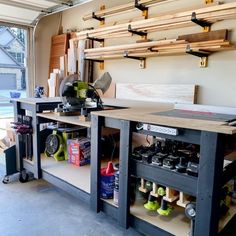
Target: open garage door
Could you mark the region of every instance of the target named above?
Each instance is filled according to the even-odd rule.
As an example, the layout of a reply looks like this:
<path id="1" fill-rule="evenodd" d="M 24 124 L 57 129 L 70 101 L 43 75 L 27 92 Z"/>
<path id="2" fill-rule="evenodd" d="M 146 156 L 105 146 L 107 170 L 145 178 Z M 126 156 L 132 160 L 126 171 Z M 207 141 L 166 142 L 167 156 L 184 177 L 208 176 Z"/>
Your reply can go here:
<path id="1" fill-rule="evenodd" d="M 11 73 L 7 74 L 3 73 L 0 73 L 0 90 L 15 90 L 17 88 L 16 85 L 16 74 Z"/>
<path id="2" fill-rule="evenodd" d="M 54 13 L 59 12 L 84 3 L 93 0 L 29 0 L 25 1 L 17 0 L 0 0 L 0 10 L 1 8 L 0 17 L 0 22 L 5 23 L 10 23 L 15 25 L 28 26 L 35 26 L 36 22 L 42 17 Z"/>

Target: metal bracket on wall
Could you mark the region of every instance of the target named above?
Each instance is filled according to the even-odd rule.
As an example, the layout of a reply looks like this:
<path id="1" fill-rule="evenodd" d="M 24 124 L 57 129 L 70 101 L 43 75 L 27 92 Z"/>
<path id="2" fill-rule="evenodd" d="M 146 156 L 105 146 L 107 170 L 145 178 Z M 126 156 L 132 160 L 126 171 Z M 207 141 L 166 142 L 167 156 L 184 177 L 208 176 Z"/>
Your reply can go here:
<path id="1" fill-rule="evenodd" d="M 147 37 L 147 32 L 133 30 L 130 24 L 128 26 L 128 32 L 133 33 L 131 34 L 135 34 L 141 36 L 145 38 Z"/>
<path id="2" fill-rule="evenodd" d="M 142 4 L 137 1 L 139 0 L 135 0 L 135 5 L 134 3 L 135 8 L 136 8 L 142 11 L 142 16 L 146 17 L 144 18 L 147 19 L 148 17 L 148 7 L 147 7 Z"/>
<path id="3" fill-rule="evenodd" d="M 97 20 L 100 21 L 101 26 L 102 24 L 103 26 L 105 22 L 105 18 L 102 17 L 98 17 L 95 13 L 96 12 L 92 12 L 92 18 Z"/>
<path id="4" fill-rule="evenodd" d="M 151 47 L 147 49 L 151 52 L 159 52 L 159 51 L 154 49 Z"/>
<path id="5" fill-rule="evenodd" d="M 134 59 L 135 60 L 139 60 L 140 62 L 139 67 L 140 69 L 144 69 L 146 66 L 146 58 L 144 57 L 130 56 L 129 57 L 129 53 L 127 52 L 128 51 L 124 52 L 124 58 Z"/>
<path id="6" fill-rule="evenodd" d="M 197 19 L 197 17 L 196 12 L 192 12 L 191 19 L 192 22 L 201 26 L 202 27 L 204 32 L 209 32 L 211 27 L 212 23 L 210 23 L 206 21 Z"/>
<path id="7" fill-rule="evenodd" d="M 214 2 L 214 0 L 205 0 L 205 4 L 210 4 Z"/>
<path id="8" fill-rule="evenodd" d="M 200 67 L 207 67 L 208 64 L 208 60 L 209 52 L 199 51 L 193 51 L 190 47 L 190 45 L 187 45 L 186 49 L 186 53 L 192 55 L 199 57 L 200 57 Z"/>
<path id="9" fill-rule="evenodd" d="M 87 39 L 94 41 L 100 42 L 104 42 L 104 39 L 92 37 L 89 37 L 88 32 L 86 38 Z"/>
<path id="10" fill-rule="evenodd" d="M 104 70 L 104 60 L 92 59 L 85 58 L 84 60 L 95 62 L 99 63 L 99 68 L 100 70 Z"/>

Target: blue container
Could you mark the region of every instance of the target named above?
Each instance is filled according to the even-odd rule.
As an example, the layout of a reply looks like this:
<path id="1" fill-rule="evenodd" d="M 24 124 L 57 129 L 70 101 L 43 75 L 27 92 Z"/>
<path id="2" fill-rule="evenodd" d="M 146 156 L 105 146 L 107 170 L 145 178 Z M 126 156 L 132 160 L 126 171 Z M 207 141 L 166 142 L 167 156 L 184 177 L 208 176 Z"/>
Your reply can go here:
<path id="1" fill-rule="evenodd" d="M 104 168 L 101 169 L 101 190 L 100 192 L 101 196 L 99 197 L 106 199 L 111 199 L 113 198 L 115 183 L 115 178 L 113 166 L 111 162 L 109 162 L 108 165 L 108 167 Z"/>
<path id="2" fill-rule="evenodd" d="M 14 92 L 10 91 L 10 97 L 13 98 L 20 98 L 21 94 L 20 92 Z"/>

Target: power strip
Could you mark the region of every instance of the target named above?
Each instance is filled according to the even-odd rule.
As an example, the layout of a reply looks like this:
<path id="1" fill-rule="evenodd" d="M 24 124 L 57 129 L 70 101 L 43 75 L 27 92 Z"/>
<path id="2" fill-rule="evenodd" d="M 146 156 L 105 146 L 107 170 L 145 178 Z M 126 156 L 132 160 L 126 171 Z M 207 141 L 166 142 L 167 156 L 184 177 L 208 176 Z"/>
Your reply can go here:
<path id="1" fill-rule="evenodd" d="M 162 126 L 147 124 L 143 124 L 142 126 L 143 130 L 145 130 L 159 133 L 164 134 L 175 136 L 179 135 L 178 134 L 178 129 L 175 128 L 171 128 Z"/>

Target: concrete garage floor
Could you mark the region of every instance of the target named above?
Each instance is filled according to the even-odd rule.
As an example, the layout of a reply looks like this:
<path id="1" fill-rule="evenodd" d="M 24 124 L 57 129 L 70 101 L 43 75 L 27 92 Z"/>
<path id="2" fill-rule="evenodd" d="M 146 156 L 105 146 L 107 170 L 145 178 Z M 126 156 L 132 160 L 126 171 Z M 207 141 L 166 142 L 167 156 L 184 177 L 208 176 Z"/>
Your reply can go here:
<path id="1" fill-rule="evenodd" d="M 77 200 L 68 194 L 42 180 L 36 180 L 23 184 L 19 183 L 17 180 L 5 185 L 0 182 L 0 236 L 72 236 L 140 236 L 137 232 L 132 229 L 124 230 L 117 225 L 117 223 L 102 213 L 96 214 L 90 211 L 88 206 Z M 4 166 L 0 165 L 0 179 L 2 180 L 4 173 Z"/>

